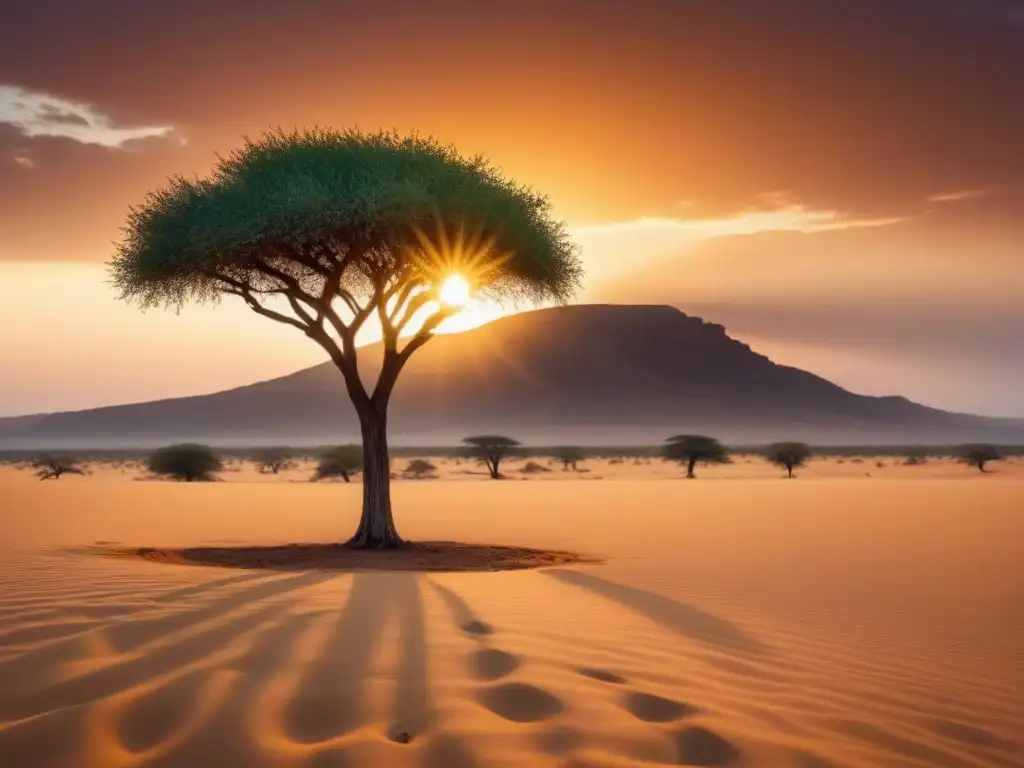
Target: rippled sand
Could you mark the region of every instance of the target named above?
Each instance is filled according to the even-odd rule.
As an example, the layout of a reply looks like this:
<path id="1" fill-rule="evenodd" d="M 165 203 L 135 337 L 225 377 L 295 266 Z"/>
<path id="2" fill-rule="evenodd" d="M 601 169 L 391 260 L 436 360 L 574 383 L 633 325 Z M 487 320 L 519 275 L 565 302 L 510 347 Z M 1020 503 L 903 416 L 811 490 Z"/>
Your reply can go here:
<path id="1" fill-rule="evenodd" d="M 606 565 L 497 573 L 299 572 L 240 571 L 96 557 L 84 551 L 93 545 L 160 546 L 331 541 L 354 529 L 360 485 L 300 483 L 302 471 L 271 477 L 240 470 L 211 485 L 135 481 L 138 471 L 101 469 L 91 476 L 40 482 L 27 473 L 0 467 L 0 766 L 253 766 L 592 767 L 674 765 L 721 766 L 1024 766 L 1024 465 L 1004 465 L 986 477 L 943 461 L 916 468 L 818 461 L 790 482 L 757 461 L 710 469 L 695 483 L 678 479 L 678 467 L 588 462 L 589 474 L 551 472 L 524 482 L 490 482 L 448 462 L 441 480 L 394 483 L 399 528 L 406 537 L 573 549 L 608 558 Z"/>

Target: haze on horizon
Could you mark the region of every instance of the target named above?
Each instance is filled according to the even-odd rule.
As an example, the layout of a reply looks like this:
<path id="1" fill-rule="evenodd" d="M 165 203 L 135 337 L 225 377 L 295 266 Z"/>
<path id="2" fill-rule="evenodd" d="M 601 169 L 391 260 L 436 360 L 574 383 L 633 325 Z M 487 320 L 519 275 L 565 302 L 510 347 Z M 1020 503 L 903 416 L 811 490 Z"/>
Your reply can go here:
<path id="1" fill-rule="evenodd" d="M 215 157 L 269 126 L 383 127 L 434 135 L 468 154 L 482 152 L 517 180 L 546 193 L 580 245 L 588 274 L 579 301 L 670 304 L 719 324 L 776 361 L 805 368 L 862 394 L 902 394 L 929 405 L 984 414 L 1024 416 L 1024 357 L 1024 25 L 1020 4 L 1012 0 L 792 0 L 586 2 L 436 2 L 325 3 L 217 2 L 142 3 L 108 0 L 88 13 L 72 0 L 15 0 L 5 4 L 0 57 L 0 417 L 207 392 L 275 376 L 323 361 L 319 348 L 233 304 L 143 315 L 117 302 L 103 270 L 128 208 L 173 173 L 204 174 Z M 454 331 L 500 314 L 486 306 L 462 318 Z"/>

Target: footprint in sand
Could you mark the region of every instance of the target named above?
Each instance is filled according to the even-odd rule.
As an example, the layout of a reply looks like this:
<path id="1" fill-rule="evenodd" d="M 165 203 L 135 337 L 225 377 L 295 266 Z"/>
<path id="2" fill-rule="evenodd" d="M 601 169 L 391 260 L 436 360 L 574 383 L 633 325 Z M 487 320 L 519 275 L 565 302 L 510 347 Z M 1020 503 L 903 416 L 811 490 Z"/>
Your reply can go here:
<path id="1" fill-rule="evenodd" d="M 519 657 L 500 649 L 489 647 L 487 638 L 494 633 L 493 627 L 477 617 L 463 599 L 450 589 L 431 580 L 430 585 L 442 599 L 461 631 L 474 637 L 482 646 L 471 656 L 471 672 L 477 680 L 492 682 L 504 678 L 520 667 Z M 477 696 L 482 706 L 501 717 L 512 722 L 529 723 L 546 720 L 562 712 L 564 708 L 561 700 L 547 691 L 526 683 L 510 682 L 482 689 Z"/>
<path id="2" fill-rule="evenodd" d="M 483 706 L 506 720 L 521 723 L 530 723 L 545 720 L 560 714 L 563 710 L 562 702 L 555 696 L 535 686 L 524 683 L 507 683 L 482 690 L 479 695 L 479 700 Z"/>
<path id="3" fill-rule="evenodd" d="M 679 763 L 685 765 L 701 766 L 707 768 L 717 768 L 736 764 L 740 757 L 740 752 L 736 746 L 712 731 L 700 726 L 690 726 L 674 734 L 674 739 Z"/>
<path id="4" fill-rule="evenodd" d="M 700 711 L 691 705 L 655 695 L 641 692 L 631 692 L 625 696 L 622 704 L 624 709 L 638 719 L 650 723 L 658 723 L 669 722 L 698 713 Z"/>
<path id="5" fill-rule="evenodd" d="M 473 671 L 476 678 L 483 681 L 494 681 L 507 676 L 517 669 L 520 665 L 520 661 L 515 655 L 498 649 L 482 648 L 473 655 Z"/>
<path id="6" fill-rule="evenodd" d="M 700 710 L 692 705 L 641 691 L 629 691 L 622 698 L 621 705 L 628 712 L 641 721 L 649 723 L 666 723 L 697 714 Z M 615 685 L 627 684 L 626 678 L 607 670 L 583 667 L 575 669 L 578 674 L 599 681 Z"/>

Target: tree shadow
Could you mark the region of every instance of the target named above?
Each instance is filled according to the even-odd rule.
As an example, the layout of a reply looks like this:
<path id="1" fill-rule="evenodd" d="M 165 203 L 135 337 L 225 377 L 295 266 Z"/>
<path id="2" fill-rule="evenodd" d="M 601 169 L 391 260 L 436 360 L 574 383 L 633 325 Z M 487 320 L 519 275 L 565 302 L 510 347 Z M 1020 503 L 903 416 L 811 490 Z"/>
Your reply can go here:
<path id="1" fill-rule="evenodd" d="M 477 618 L 468 605 L 456 593 L 432 580 L 428 583 L 444 602 L 455 620 L 460 630 L 467 634 L 480 638 L 485 637 L 493 633 L 493 628 L 488 624 Z"/>
<path id="2" fill-rule="evenodd" d="M 426 731 L 433 723 L 434 713 L 429 705 L 427 682 L 426 636 L 422 601 L 418 581 L 412 574 L 396 574 L 386 576 L 389 582 L 388 592 L 398 615 L 401 629 L 401 643 L 400 658 L 394 694 L 394 711 L 388 736 L 397 741 L 404 733 L 406 742 Z"/>
<path id="3" fill-rule="evenodd" d="M 411 737 L 425 729 L 432 720 L 427 698 L 425 633 L 421 601 L 415 576 L 410 573 L 370 573 L 358 572 L 353 575 L 351 592 L 322 652 L 306 672 L 302 682 L 284 715 L 285 732 L 299 743 L 314 744 L 330 741 L 369 723 L 364 688 L 374 656 L 379 648 L 386 620 L 392 610 L 397 611 L 402 627 L 402 644 L 391 736 L 405 734 Z"/>
<path id="4" fill-rule="evenodd" d="M 186 742 L 149 763 L 153 768 L 170 768 L 183 765 L 202 765 L 214 758 L 217 765 L 260 765 L 266 756 L 254 739 L 249 727 L 254 704 L 258 701 L 261 693 L 273 678 L 294 661 L 295 646 L 318 614 L 289 614 L 272 627 L 264 631 L 249 650 L 230 667 L 240 673 L 229 694 L 216 713 Z"/>
<path id="5" fill-rule="evenodd" d="M 765 645 L 730 622 L 694 607 L 651 592 L 609 581 L 589 573 L 560 569 L 551 569 L 540 572 L 559 581 L 588 590 L 600 596 L 621 604 L 676 633 L 709 646 L 752 655 L 763 655 L 769 651 Z"/>
<path id="6" fill-rule="evenodd" d="M 53 675 L 59 662 L 68 661 L 68 648 L 53 657 L 54 666 L 42 668 L 20 657 L 0 666 L 0 673 L 10 685 L 0 708 L 0 720 L 16 720 L 63 708 L 84 705 L 123 691 L 206 657 L 214 650 L 222 648 L 240 636 L 257 629 L 266 621 L 282 612 L 279 603 L 274 602 L 245 611 L 237 610 L 262 600 L 280 596 L 324 581 L 336 576 L 314 572 L 274 581 L 215 602 L 197 611 L 184 611 L 161 619 L 159 626 L 163 636 L 218 618 L 228 611 L 231 616 L 210 626 L 201 626 L 197 631 L 175 643 L 164 644 L 146 653 L 132 653 L 111 664 L 50 685 L 44 684 L 47 677 Z"/>

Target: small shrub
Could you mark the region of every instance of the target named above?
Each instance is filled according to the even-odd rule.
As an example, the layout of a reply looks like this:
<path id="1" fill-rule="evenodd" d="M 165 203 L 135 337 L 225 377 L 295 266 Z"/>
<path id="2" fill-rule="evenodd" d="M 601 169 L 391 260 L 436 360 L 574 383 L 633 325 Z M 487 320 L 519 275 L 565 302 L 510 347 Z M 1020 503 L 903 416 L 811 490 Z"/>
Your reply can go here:
<path id="1" fill-rule="evenodd" d="M 75 459 L 65 456 L 44 455 L 36 459 L 31 465 L 40 480 L 57 479 L 66 474 L 86 475 L 86 471 Z"/>
<path id="2" fill-rule="evenodd" d="M 208 446 L 194 443 L 185 443 L 165 447 L 157 450 L 149 458 L 147 465 L 150 472 L 156 475 L 187 482 L 200 481 L 209 481 L 215 479 L 214 474 L 223 469 L 223 464 L 219 457 Z"/>
<path id="3" fill-rule="evenodd" d="M 436 477 L 436 473 L 437 467 L 429 461 L 424 459 L 412 459 L 403 471 L 403 476 L 414 479 L 424 479 Z"/>
<path id="4" fill-rule="evenodd" d="M 335 478 L 340 478 L 346 483 L 351 482 L 351 476 L 361 471 L 363 464 L 363 453 L 360 445 L 342 445 L 328 450 L 320 458 L 311 481 L 316 481 Z"/>
<path id="5" fill-rule="evenodd" d="M 534 474 L 552 472 L 550 468 L 536 462 L 530 461 L 523 466 L 520 471 L 526 474 Z"/>

